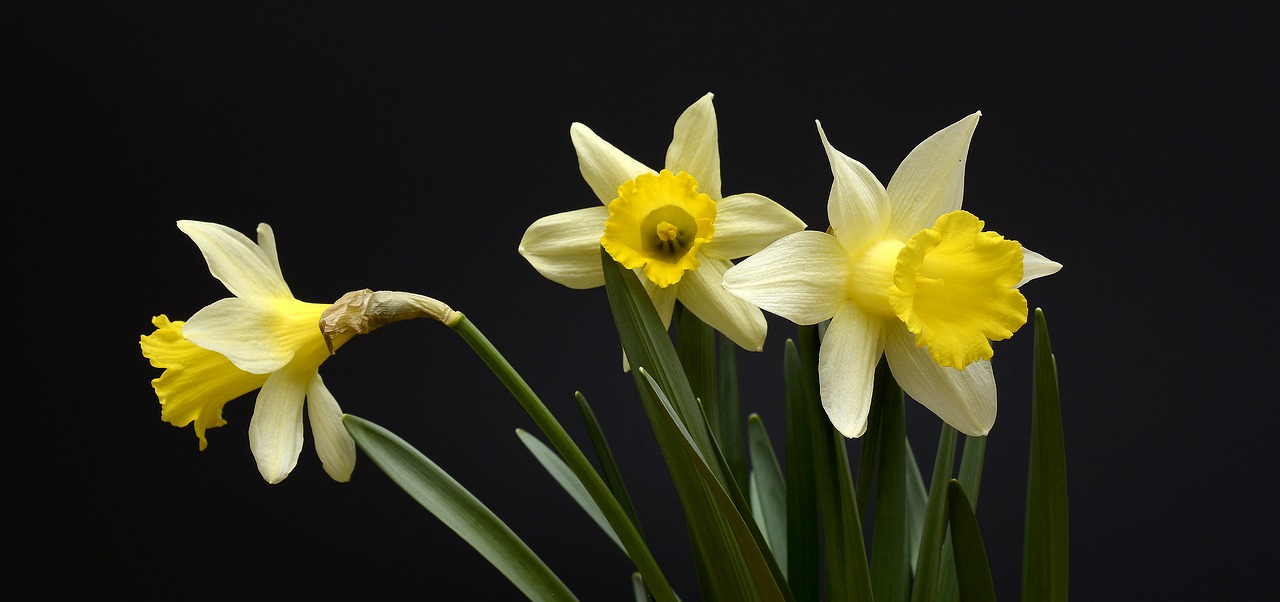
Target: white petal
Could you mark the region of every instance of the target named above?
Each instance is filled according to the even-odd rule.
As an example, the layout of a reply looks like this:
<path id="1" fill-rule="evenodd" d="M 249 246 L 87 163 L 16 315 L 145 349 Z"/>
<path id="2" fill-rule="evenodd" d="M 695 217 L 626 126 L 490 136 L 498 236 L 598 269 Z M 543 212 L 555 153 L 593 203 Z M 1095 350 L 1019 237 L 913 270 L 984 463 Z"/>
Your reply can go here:
<path id="1" fill-rule="evenodd" d="M 716 203 L 715 231 L 711 241 L 703 247 L 703 252 L 712 257 L 723 259 L 735 259 L 756 253 L 781 237 L 805 229 L 805 223 L 779 204 L 761 195 L 748 193 L 729 196 Z"/>
<path id="2" fill-rule="evenodd" d="M 842 304 L 835 314 L 822 340 L 819 356 L 819 379 L 822 404 L 833 426 L 847 437 L 861 437 L 865 432 L 873 393 L 875 368 L 884 350 L 884 321 L 859 310 L 853 302 Z"/>
<path id="3" fill-rule="evenodd" d="M 889 328 L 885 351 L 886 357 L 893 375 L 905 393 L 929 409 L 945 422 L 965 434 L 971 436 L 984 436 L 988 434 L 996 419 L 996 387 L 990 363 L 982 360 L 970 364 L 963 370 L 939 366 L 928 353 L 927 348 L 916 348 L 913 335 L 900 323 Z"/>
<path id="4" fill-rule="evenodd" d="M 1024 260 L 1023 264 L 1024 275 L 1021 281 L 1016 286 L 1020 287 L 1033 279 L 1050 275 L 1056 273 L 1063 267 L 1060 263 L 1050 260 L 1042 255 L 1023 247 Z"/>
<path id="5" fill-rule="evenodd" d="M 273 314 L 265 303 L 238 298 L 227 298 L 215 302 L 201 309 L 186 322 L 183 328 L 183 336 L 198 346 L 224 355 L 241 370 L 255 374 L 264 374 L 276 371 L 290 362 L 294 357 L 295 349 L 286 345 L 278 345 L 271 335 L 275 321 Z"/>
<path id="6" fill-rule="evenodd" d="M 279 261 L 277 248 L 273 230 L 267 223 L 259 223 L 257 230 L 257 243 L 264 253 L 272 266 L 283 282 L 283 276 Z"/>
<path id="7" fill-rule="evenodd" d="M 704 322 L 723 334 L 745 349 L 752 351 L 762 351 L 767 331 L 767 323 L 760 309 L 748 302 L 731 294 L 722 287 L 724 272 L 732 265 L 729 261 L 700 257 L 700 268 L 686 272 L 675 286 L 678 300 Z"/>
<path id="8" fill-rule="evenodd" d="M 642 270 L 638 269 L 633 271 L 645 288 L 665 329 L 669 328 L 673 317 L 674 305 L 677 298 L 677 286 L 670 286 L 663 288 L 658 286 L 646 277 Z"/>
<path id="9" fill-rule="evenodd" d="M 721 181 L 717 121 L 712 102 L 713 94 L 708 93 L 684 111 L 677 121 L 674 129 L 672 142 L 668 149 L 665 160 L 665 168 L 675 173 L 686 171 L 698 181 L 698 192 L 706 194 L 716 201 L 721 200 Z"/>
<path id="10" fill-rule="evenodd" d="M 618 196 L 617 191 L 619 186 L 641 174 L 655 172 L 602 139 L 586 126 L 580 123 L 573 123 L 570 130 L 571 138 L 577 153 L 581 173 L 588 184 L 605 206 Z"/>
<path id="11" fill-rule="evenodd" d="M 961 208 L 963 196 L 964 169 L 971 138 L 981 113 L 976 112 L 932 135 L 913 149 L 899 166 L 887 187 L 892 206 L 892 214 L 889 232 L 904 241 L 924 228 L 932 227 L 939 216 Z"/>
<path id="12" fill-rule="evenodd" d="M 278 483 L 288 476 L 295 466 L 303 444 L 303 411 L 305 394 L 310 375 L 284 370 L 274 373 L 269 377 L 259 393 L 249 428 L 250 446 L 260 472 L 269 483 Z"/>
<path id="13" fill-rule="evenodd" d="M 596 206 L 584 209 L 566 212 L 544 217 L 534 222 L 528 229 L 520 242 L 519 251 L 543 276 L 557 283 L 576 289 L 586 289 L 602 286 L 604 282 L 600 258 L 601 239 L 609 213 L 606 207 Z"/>
<path id="14" fill-rule="evenodd" d="M 356 448 L 353 440 L 342 423 L 342 410 L 317 373 L 311 380 L 307 392 L 306 406 L 317 454 L 322 462 L 324 470 L 337 482 L 348 482 L 354 469 L 356 458 Z"/>
<path id="15" fill-rule="evenodd" d="M 280 273 L 274 257 L 274 238 L 272 243 L 273 251 L 269 254 L 242 234 L 223 225 L 189 220 L 177 221 L 177 226 L 195 242 L 204 256 L 213 275 L 224 284 L 231 293 L 238 297 L 252 299 L 275 298 L 293 298 Z"/>
<path id="16" fill-rule="evenodd" d="M 890 204 L 886 189 L 864 165 L 840 152 L 830 145 L 824 132 L 818 122 L 819 134 L 827 154 L 833 176 L 833 182 L 828 203 L 828 216 L 830 223 L 842 245 L 852 253 L 860 252 L 866 244 L 880 240 L 889 220 Z"/>
<path id="17" fill-rule="evenodd" d="M 822 232 L 802 231 L 780 239 L 765 249 L 729 269 L 722 282 L 725 289 L 765 310 L 799 324 L 814 324 L 832 317 L 847 298 L 846 289 L 848 262 L 847 255 L 835 238 Z"/>

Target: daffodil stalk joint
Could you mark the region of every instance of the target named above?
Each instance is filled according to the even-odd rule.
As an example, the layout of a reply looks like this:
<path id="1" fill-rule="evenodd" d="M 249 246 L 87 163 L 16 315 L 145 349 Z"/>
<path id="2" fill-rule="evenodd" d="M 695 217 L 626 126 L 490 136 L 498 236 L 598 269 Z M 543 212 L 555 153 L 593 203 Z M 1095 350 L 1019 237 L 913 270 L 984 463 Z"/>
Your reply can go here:
<path id="1" fill-rule="evenodd" d="M 720 282 L 734 260 L 755 253 L 781 237 L 802 230 L 806 225 L 787 209 L 762 195 L 747 193 L 724 196 L 721 191 L 718 127 L 710 93 L 686 109 L 676 122 L 663 169 L 656 171 L 625 154 L 579 122 L 569 128 L 583 177 L 603 205 L 547 216 L 532 223 L 521 240 L 518 251 L 547 279 L 577 290 L 604 286 L 599 250 L 602 245 L 619 264 L 637 271 L 665 327 L 670 325 L 676 301 L 746 350 L 762 350 L 768 324 L 759 308 L 725 291 Z"/>
<path id="2" fill-rule="evenodd" d="M 438 300 L 418 294 L 395 291 L 373 291 L 368 288 L 344 294 L 341 298 L 322 312 L 319 321 L 319 328 L 331 353 L 335 350 L 334 341 L 348 339 L 354 335 L 365 334 L 390 323 L 419 318 L 433 319 L 451 327 L 461 317 L 460 313 L 453 310 L 446 304 Z"/>
<path id="3" fill-rule="evenodd" d="M 865 433 L 876 364 L 883 355 L 904 391 L 959 431 L 972 436 L 986 436 L 996 417 L 996 388 L 989 362 L 994 353 L 990 342 L 1010 338 L 1027 320 L 1028 303 L 1018 288 L 1030 280 L 1057 272 L 1062 266 L 986 228 L 984 222 L 961 208 L 965 165 L 969 144 L 980 114 L 976 112 L 926 139 L 907 156 L 885 188 L 865 166 L 833 148 L 818 125 L 834 178 L 828 203 L 829 231 L 802 231 L 781 239 L 726 272 L 724 288 L 770 312 L 805 326 L 831 319 L 819 352 L 819 375 L 822 403 L 833 425 L 848 438 Z"/>

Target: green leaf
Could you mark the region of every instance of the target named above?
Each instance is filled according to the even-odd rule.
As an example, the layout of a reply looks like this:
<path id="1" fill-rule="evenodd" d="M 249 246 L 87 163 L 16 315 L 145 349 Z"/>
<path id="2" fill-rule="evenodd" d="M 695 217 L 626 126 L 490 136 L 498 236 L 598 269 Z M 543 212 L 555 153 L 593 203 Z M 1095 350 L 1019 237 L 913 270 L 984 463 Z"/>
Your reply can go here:
<path id="1" fill-rule="evenodd" d="M 509 527 L 461 485 L 425 456 L 385 428 L 355 416 L 345 415 L 342 421 L 358 446 L 375 464 L 407 493 L 475 549 L 527 596 L 535 600 L 577 600 L 570 591 Z"/>
<path id="2" fill-rule="evenodd" d="M 826 545 L 830 598 L 835 601 L 872 599 L 872 587 L 858 506 L 845 445 L 845 439 L 830 423 L 820 403 L 817 366 L 820 343 L 817 326 L 801 326 L 799 330 L 802 382 L 814 452 L 815 477 Z"/>
<path id="3" fill-rule="evenodd" d="M 759 501 L 759 514 L 763 520 L 769 546 L 779 567 L 785 574 L 787 566 L 787 537 L 786 484 L 772 444 L 761 419 L 758 415 L 752 414 L 748 420 L 749 443 L 752 471 L 758 491 Z"/>
<path id="4" fill-rule="evenodd" d="M 793 600 L 778 566 L 768 551 L 767 544 L 753 520 L 745 518 L 746 501 L 734 499 L 732 493 L 716 477 L 707 460 L 698 450 L 690 433 L 679 422 L 673 406 L 643 366 L 633 368 L 644 378 L 650 392 L 665 411 L 663 426 L 673 433 L 678 433 L 683 455 L 677 460 L 692 466 L 700 476 L 715 510 L 703 513 L 701 518 L 721 520 L 731 538 L 731 548 L 740 557 L 745 571 L 733 591 L 720 591 L 721 596 L 727 594 L 729 600 Z"/>
<path id="5" fill-rule="evenodd" d="M 987 437 L 974 437 L 966 436 L 958 479 L 960 485 L 964 490 L 974 512 L 976 512 L 982 469 L 984 461 Z M 949 531 L 944 541 L 939 576 L 938 599 L 943 602 L 953 602 L 960 599 L 959 585 L 957 579 L 952 537 Z"/>
<path id="6" fill-rule="evenodd" d="M 1041 308 L 1035 309 L 1035 338 L 1033 356 L 1033 391 L 1031 436 L 1026 513 L 1022 596 L 1024 600 L 1066 600 L 1068 591 L 1069 539 L 1065 447 L 1055 358 L 1052 353 L 1045 318 Z"/>
<path id="7" fill-rule="evenodd" d="M 872 535 L 870 565 L 873 591 L 879 601 L 901 602 L 910 599 L 910 587 L 913 559 L 911 552 L 916 546 L 916 540 L 912 536 L 909 512 L 908 477 L 908 459 L 904 402 L 901 390 L 894 381 L 885 362 L 881 361 L 876 370 L 878 396 L 873 399 L 873 406 L 879 404 L 879 424 L 875 425 L 880 450 L 875 502 L 876 511 L 872 519 Z"/>
<path id="8" fill-rule="evenodd" d="M 951 479 L 957 434 L 954 428 L 943 423 L 933 470 L 921 539 L 911 600 L 915 602 L 932 602 L 937 599 L 939 571 L 942 546 L 947 527 L 947 485 Z"/>
<path id="9" fill-rule="evenodd" d="M 597 505 L 585 488 L 569 468 L 555 452 L 535 437 L 522 429 L 517 429 L 517 435 L 538 461 L 572 498 L 625 554 L 625 548 Z"/>
<path id="10" fill-rule="evenodd" d="M 787 578 L 793 593 L 798 600 L 818 600 L 821 589 L 821 577 L 819 526 L 819 506 L 814 464 L 815 453 L 809 420 L 809 402 L 804 390 L 804 376 L 798 351 L 793 340 L 789 339 L 785 342 L 784 361 L 784 395 L 786 418 L 785 454 L 787 490 Z"/>
<path id="11" fill-rule="evenodd" d="M 718 350 L 718 406 L 714 420 L 717 438 L 723 451 L 730 474 L 740 483 L 747 473 L 746 446 L 740 404 L 739 377 L 737 359 L 738 345 L 727 337 L 718 334 L 717 338 Z"/>
<path id="12" fill-rule="evenodd" d="M 640 397 L 684 510 L 703 599 L 749 600 L 760 599 L 789 599 L 784 583 L 779 583 L 771 569 L 772 557 L 755 546 L 743 546 L 741 533 L 744 528 L 749 535 L 754 527 L 753 521 L 745 519 L 720 483 L 732 483 L 710 432 L 706 419 L 693 394 L 670 339 L 644 289 L 633 272 L 620 266 L 602 248 L 601 257 L 607 295 L 624 350 L 629 360 Z M 727 497 L 734 511 L 726 513 L 724 502 Z"/>
<path id="13" fill-rule="evenodd" d="M 639 519 L 610 447 L 592 409 L 581 391 L 574 394 L 598 460 L 605 480 L 610 490 L 629 516 L 637 531 L 641 530 Z"/>
<path id="14" fill-rule="evenodd" d="M 954 549 L 954 558 L 959 588 L 959 598 L 967 602 L 992 602 L 996 600 L 994 586 L 980 530 L 973 510 L 960 483 L 953 479 L 948 483 L 948 514 Z"/>

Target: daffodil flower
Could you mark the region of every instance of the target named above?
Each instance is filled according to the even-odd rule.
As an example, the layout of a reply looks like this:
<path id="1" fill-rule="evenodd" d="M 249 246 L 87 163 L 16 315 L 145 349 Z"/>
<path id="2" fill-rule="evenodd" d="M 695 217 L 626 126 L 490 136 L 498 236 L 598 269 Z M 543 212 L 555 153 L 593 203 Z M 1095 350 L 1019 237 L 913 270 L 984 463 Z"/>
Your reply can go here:
<path id="1" fill-rule="evenodd" d="M 767 323 L 759 308 L 725 291 L 720 282 L 734 260 L 755 253 L 780 237 L 804 229 L 804 222 L 773 201 L 756 193 L 722 196 L 717 126 L 711 94 L 706 94 L 679 116 L 663 170 L 656 172 L 617 149 L 581 123 L 573 123 L 570 132 L 583 177 L 604 205 L 542 217 L 530 226 L 521 241 L 518 251 L 546 278 L 574 289 L 587 289 L 604 285 L 599 251 L 601 244 L 614 259 L 640 276 L 664 324 L 669 326 L 676 301 L 745 349 L 762 350 Z"/>
<path id="2" fill-rule="evenodd" d="M 1008 338 L 1026 322 L 1028 305 L 1018 288 L 1029 280 L 1057 272 L 1062 266 L 992 231 L 983 231 L 984 222 L 961 208 L 965 159 L 980 113 L 974 113 L 923 141 L 906 157 L 885 189 L 865 166 L 834 149 L 818 126 L 835 177 L 828 204 L 831 233 L 805 231 L 787 236 L 728 271 L 723 284 L 729 291 L 798 324 L 814 324 L 831 319 L 820 346 L 819 375 L 822 403 L 833 425 L 849 438 L 865 433 L 876 364 L 882 355 L 905 392 L 959 431 L 972 436 L 986 436 L 996 417 L 996 388 L 990 364 L 992 341 Z"/>
<path id="3" fill-rule="evenodd" d="M 272 484 L 284 480 L 295 466 L 303 444 L 303 416 L 305 404 L 317 450 L 325 471 L 337 482 L 349 481 L 356 460 L 355 443 L 342 425 L 339 405 L 322 381 L 317 369 L 331 353 L 355 335 L 349 331 L 326 340 L 320 329 L 321 316 L 332 305 L 295 300 L 281 273 L 272 229 L 266 224 L 258 225 L 258 243 L 223 225 L 193 221 L 178 221 L 178 227 L 193 239 L 203 254 L 213 275 L 234 295 L 204 307 L 184 323 L 161 315 L 154 318 L 155 333 L 140 338 L 143 355 L 164 372 L 151 382 L 162 406 L 161 419 L 180 427 L 193 423 L 202 451 L 207 445 L 205 430 L 225 424 L 221 410 L 226 403 L 260 387 L 249 428 L 250 447 L 262 477 Z"/>

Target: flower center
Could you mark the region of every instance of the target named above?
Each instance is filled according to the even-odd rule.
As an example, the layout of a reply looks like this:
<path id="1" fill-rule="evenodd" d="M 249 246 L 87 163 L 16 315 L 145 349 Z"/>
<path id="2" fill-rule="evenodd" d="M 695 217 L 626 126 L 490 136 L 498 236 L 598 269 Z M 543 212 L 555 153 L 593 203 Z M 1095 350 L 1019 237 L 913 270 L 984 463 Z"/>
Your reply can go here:
<path id="1" fill-rule="evenodd" d="M 1021 245 L 994 232 L 983 231 L 984 222 L 966 211 L 955 211 L 939 217 L 934 226 L 916 233 L 898 252 L 887 297 L 893 312 L 916 337 L 917 347 L 927 346 L 931 357 L 940 365 L 962 369 L 974 361 L 992 358 L 990 341 L 1007 339 L 1026 322 L 1028 308 L 1026 300 L 1016 287 L 1023 274 L 1023 255 Z"/>
<path id="2" fill-rule="evenodd" d="M 685 172 L 675 174 L 663 169 L 659 174 L 643 174 L 622 184 L 618 190 L 618 196 L 609 205 L 610 214 L 601 243 L 611 256 L 628 269 L 642 269 L 646 277 L 662 288 L 677 283 L 685 272 L 698 268 L 697 250 L 704 244 L 710 241 L 714 233 L 715 203 L 708 195 L 697 192 L 697 180 Z"/>

